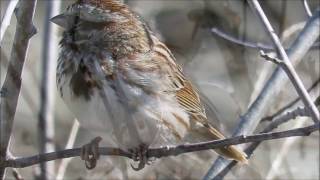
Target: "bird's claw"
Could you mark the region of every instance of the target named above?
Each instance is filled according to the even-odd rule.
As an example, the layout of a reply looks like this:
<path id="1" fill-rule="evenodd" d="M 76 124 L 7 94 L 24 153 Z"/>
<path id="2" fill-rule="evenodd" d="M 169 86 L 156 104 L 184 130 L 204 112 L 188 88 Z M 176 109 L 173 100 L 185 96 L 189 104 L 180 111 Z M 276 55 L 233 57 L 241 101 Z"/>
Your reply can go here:
<path id="1" fill-rule="evenodd" d="M 89 143 L 83 146 L 82 145 L 81 152 L 81 159 L 85 161 L 85 165 L 87 169 L 92 169 L 96 167 L 97 161 L 98 160 L 100 156 L 99 151 L 99 142 L 103 139 L 100 137 L 96 137 Z"/>
<path id="2" fill-rule="evenodd" d="M 139 161 L 139 163 L 137 167 L 134 167 L 134 165 L 130 164 L 133 170 L 138 171 L 144 168 L 146 164 L 151 164 L 148 161 L 147 153 L 148 147 L 145 145 L 143 144 L 141 145 L 137 148 L 129 150 L 132 153 L 133 157 L 132 159 L 135 161 Z"/>
<path id="3" fill-rule="evenodd" d="M 144 164 L 141 160 L 138 165 L 138 167 L 134 167 L 134 165 L 130 164 L 133 170 L 138 171 L 144 168 L 145 166 L 145 162 Z"/>

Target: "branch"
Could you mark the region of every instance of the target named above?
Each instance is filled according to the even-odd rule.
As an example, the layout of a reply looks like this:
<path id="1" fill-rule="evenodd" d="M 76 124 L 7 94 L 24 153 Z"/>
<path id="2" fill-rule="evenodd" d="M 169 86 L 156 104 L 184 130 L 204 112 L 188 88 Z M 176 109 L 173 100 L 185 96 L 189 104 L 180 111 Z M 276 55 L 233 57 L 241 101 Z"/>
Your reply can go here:
<path id="1" fill-rule="evenodd" d="M 277 116 L 278 116 L 284 112 L 295 104 L 300 100 L 300 97 L 298 97 L 291 102 L 284 106 L 275 113 L 271 115 L 265 117 L 260 120 L 260 122 L 266 121 L 270 121 Z M 316 89 L 317 86 L 320 82 L 320 78 L 318 78 L 308 89 L 307 91 L 310 92 Z M 317 105 L 316 102 L 318 101 L 315 101 L 316 106 Z"/>
<path id="2" fill-rule="evenodd" d="M 236 44 L 242 46 L 250 48 L 252 48 L 264 50 L 274 50 L 274 48 L 272 45 L 256 42 L 244 41 L 243 39 L 239 39 L 235 37 L 230 34 L 228 34 L 224 32 L 216 27 L 214 27 L 210 29 L 211 33 L 218 36 L 219 37 Z M 320 42 L 315 42 L 312 47 L 312 48 L 319 49 L 320 45 Z"/>
<path id="3" fill-rule="evenodd" d="M 266 50 L 271 50 L 275 49 L 271 46 L 266 44 L 253 42 L 245 41 L 239 39 L 218 29 L 217 27 L 213 27 L 212 29 L 211 27 L 211 32 L 216 35 L 226 40 L 239 45 L 251 48 L 261 49 Z"/>
<path id="4" fill-rule="evenodd" d="M 262 49 L 260 52 L 261 57 L 265 58 L 268 61 L 270 61 L 278 65 L 284 69 L 287 73 L 289 77 L 290 78 L 292 83 L 297 87 L 298 85 L 297 78 L 296 80 L 293 76 L 294 73 L 296 73 L 294 69 L 290 69 L 290 68 L 287 63 L 282 60 L 281 60 L 276 57 L 272 57 L 264 52 Z M 311 109 L 311 117 L 314 117 L 315 115 L 312 108 Z M 306 91 L 303 85 L 303 90 L 305 90 L 307 94 L 310 98 L 311 100 L 311 97 L 309 95 L 307 89 Z M 318 114 L 319 115 L 319 113 L 317 109 L 315 104 L 313 103 L 312 103 L 315 107 L 316 110 Z M 313 118 L 313 119 L 315 122 L 319 121 L 319 117 L 318 118 L 318 119 Z M 304 100 L 304 96 L 300 95 L 300 99 Z M 305 104 L 305 105 L 307 108 L 309 104 Z"/>
<path id="5" fill-rule="evenodd" d="M 175 146 L 170 146 L 158 148 L 152 148 L 148 149 L 147 153 L 147 157 L 150 158 L 154 157 L 159 158 L 169 156 L 175 156 L 186 153 L 204 150 L 219 148 L 231 145 L 234 145 L 252 142 L 259 142 L 267 140 L 287 138 L 288 137 L 303 136 L 307 136 L 316 131 L 320 130 L 320 123 L 318 123 L 313 125 L 302 128 L 300 128 L 279 132 L 267 133 L 263 133 L 255 135 L 247 136 L 239 136 L 225 139 L 221 140 L 217 140 L 199 143 L 187 144 Z M 64 158 L 68 158 L 73 157 L 80 156 L 81 148 L 76 148 L 74 149 L 70 149 L 54 152 L 41 154 L 33 156 L 6 160 L 6 161 L 1 165 L 5 167 L 22 168 L 34 165 L 43 162 Z M 131 153 L 122 150 L 118 148 L 104 147 L 100 147 L 99 150 L 100 154 L 103 155 L 121 156 L 129 158 L 133 158 Z"/>
<path id="6" fill-rule="evenodd" d="M 312 119 L 316 122 L 320 122 L 320 116 L 319 112 L 308 93 L 303 84 L 300 78 L 294 68 L 287 54 L 280 41 L 280 40 L 268 19 L 265 14 L 258 1 L 259 0 L 248 0 L 248 1 L 252 7 L 256 12 L 258 16 L 263 23 L 267 31 L 278 51 L 282 60 L 283 64 L 282 66 L 281 66 L 288 76 L 290 80 L 294 86 L 297 92 L 301 98 L 305 106 L 310 108 L 311 110 Z"/>
<path id="7" fill-rule="evenodd" d="M 240 122 L 239 123 L 234 134 L 234 136 L 242 134 L 247 134 L 251 133 L 255 130 L 261 119 L 264 114 L 270 106 L 276 99 L 274 98 L 281 90 L 287 81 L 286 75 L 280 67 L 277 67 L 263 88 L 261 92 L 256 99 L 250 106 L 246 113 L 236 122 Z M 304 28 L 300 33 L 287 52 L 289 57 L 293 64 L 298 64 L 319 36 L 320 32 L 320 10 L 318 10 L 308 21 Z M 215 162 L 206 175 L 204 179 L 212 179 L 232 161 L 219 157 Z"/>
<path id="8" fill-rule="evenodd" d="M 277 149 L 277 154 L 273 159 L 271 163 L 270 168 L 266 174 L 266 180 L 270 180 L 274 179 L 275 175 L 278 174 L 279 170 L 281 169 L 281 165 L 284 160 L 286 157 L 291 158 L 288 154 L 292 149 L 293 148 L 291 148 L 294 143 L 300 139 L 296 138 L 286 138 L 281 144 L 281 146 L 278 146 Z M 304 126 L 305 123 L 306 125 L 307 120 L 310 120 L 307 118 L 298 118 L 294 123 L 292 126 L 292 128 L 299 128 Z"/>
<path id="9" fill-rule="evenodd" d="M 17 23 L 15 36 L 11 53 L 10 60 L 5 80 L 1 90 L 0 115 L 0 164 L 6 160 L 8 146 L 11 133 L 18 100 L 19 95 L 21 86 L 21 75 L 26 56 L 27 51 L 30 38 L 37 32 L 32 22 L 35 10 L 36 0 L 29 0 L 27 1 L 20 1 L 19 7 L 16 11 Z M 0 179 L 4 178 L 5 171 L 4 167 L 0 167 Z"/>
<path id="10" fill-rule="evenodd" d="M 65 147 L 65 149 L 68 149 L 73 148 L 79 129 L 80 126 L 78 120 L 76 119 L 75 118 L 69 135 L 69 137 L 67 143 Z M 56 179 L 64 179 L 64 175 L 68 165 L 70 163 L 71 159 L 70 158 L 68 159 L 63 159 L 59 165 L 59 167 L 57 173 Z"/>
<path id="11" fill-rule="evenodd" d="M 287 122 L 292 119 L 296 118 L 298 116 L 304 116 L 308 114 L 308 112 L 306 112 L 306 108 L 303 108 L 302 112 L 300 107 L 299 107 L 295 110 L 287 113 L 280 116 L 279 115 L 283 113 L 283 112 L 294 104 L 300 99 L 298 98 L 293 101 L 289 103 L 282 108 L 280 110 L 269 117 L 262 118 L 260 121 L 261 122 L 265 119 L 272 121 L 264 130 L 259 133 L 263 133 L 270 132 L 272 131 L 282 124 Z M 220 173 L 215 176 L 215 179 L 221 179 L 238 163 L 235 161 L 233 161 L 227 165 L 224 169 L 220 171 Z M 248 156 L 249 159 L 253 152 L 260 144 L 258 141 L 257 143 L 253 143 L 246 148 L 245 152 Z M 319 78 L 309 89 L 311 92 L 316 87 L 320 80 Z M 315 103 L 320 109 L 320 96 L 315 98 Z M 272 119 L 267 119 L 270 118 Z"/>
<path id="12" fill-rule="evenodd" d="M 260 50 L 260 56 L 264 58 L 265 60 L 275 63 L 277 65 L 284 65 L 283 61 L 277 58 L 278 57 L 273 57 L 268 54 L 267 54 L 262 50 Z"/>
<path id="13" fill-rule="evenodd" d="M 303 2 L 304 8 L 308 16 L 308 17 L 312 17 L 312 13 L 310 9 L 310 7 L 308 3 L 308 0 L 303 0 Z"/>
<path id="14" fill-rule="evenodd" d="M 290 112 L 275 119 L 262 131 L 259 133 L 265 133 L 270 132 L 279 127 L 280 125 L 285 123 L 291 120 L 292 118 L 289 117 L 294 117 L 296 116 L 292 115 L 296 113 L 293 111 L 294 112 Z M 217 179 L 222 179 L 237 163 L 237 161 L 232 161 L 222 170 L 213 178 Z M 247 155 L 249 160 L 255 149 L 259 146 L 261 142 L 257 142 L 250 144 L 244 151 Z M 301 111 L 299 110 L 294 110 L 296 111 Z"/>
<path id="15" fill-rule="evenodd" d="M 13 168 L 12 169 L 12 173 L 13 177 L 17 180 L 24 180 L 24 178 L 23 178 L 18 170 L 19 169 Z M 14 157 L 10 151 L 8 151 L 7 154 L 8 159 L 10 159 L 14 158 Z"/>
<path id="16" fill-rule="evenodd" d="M 55 151 L 54 136 L 54 113 L 55 85 L 56 63 L 56 59 L 58 59 L 58 47 L 59 41 L 56 35 L 58 31 L 58 27 L 49 21 L 55 15 L 59 14 L 61 1 L 59 0 L 51 0 L 46 2 L 46 15 L 44 25 L 43 47 L 42 56 L 42 75 L 40 97 L 40 110 L 38 122 L 39 151 L 40 153 L 51 152 Z M 53 179 L 49 176 L 55 175 L 55 165 L 53 161 L 49 163 L 40 163 L 40 176 L 42 180 Z"/>
<path id="17" fill-rule="evenodd" d="M 1 22 L 0 33 L 0 42 L 1 44 L 2 40 L 7 28 L 10 24 L 11 18 L 13 14 L 15 8 L 18 3 L 18 0 L 11 0 L 8 5 L 5 13 L 3 18 Z"/>
<path id="18" fill-rule="evenodd" d="M 24 180 L 24 179 L 21 175 L 17 169 L 13 168 L 12 171 L 12 173 L 15 179 L 18 180 Z"/>

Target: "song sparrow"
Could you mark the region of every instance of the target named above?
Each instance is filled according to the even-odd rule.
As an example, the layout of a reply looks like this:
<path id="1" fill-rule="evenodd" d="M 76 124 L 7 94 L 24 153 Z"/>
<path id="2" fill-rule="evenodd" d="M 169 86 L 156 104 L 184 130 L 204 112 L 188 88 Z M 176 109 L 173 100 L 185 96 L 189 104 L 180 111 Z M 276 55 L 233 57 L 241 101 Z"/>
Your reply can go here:
<path id="1" fill-rule="evenodd" d="M 151 145 L 162 145 L 183 142 L 188 135 L 201 139 L 212 140 L 226 138 L 212 125 L 207 120 L 214 117 L 206 116 L 205 105 L 197 91 L 183 73 L 181 67 L 176 64 L 174 56 L 166 46 L 155 36 L 141 19 L 125 5 L 115 0 L 79 0 L 67 8 L 66 12 L 53 18 L 52 21 L 61 26 L 65 29 L 61 43 L 61 49 L 57 69 L 57 85 L 61 96 L 65 102 L 78 119 L 83 127 L 104 138 L 112 138 L 122 148 L 128 150 L 147 148 Z M 82 158 L 89 163 L 88 168 L 94 168 L 97 156 L 97 144 L 102 138 L 97 138 L 83 148 Z M 239 150 L 234 145 L 214 150 L 227 158 L 247 163 L 246 154 Z M 143 156 L 136 159 L 142 161 Z M 138 169 L 142 168 L 144 164 L 140 165 Z"/>

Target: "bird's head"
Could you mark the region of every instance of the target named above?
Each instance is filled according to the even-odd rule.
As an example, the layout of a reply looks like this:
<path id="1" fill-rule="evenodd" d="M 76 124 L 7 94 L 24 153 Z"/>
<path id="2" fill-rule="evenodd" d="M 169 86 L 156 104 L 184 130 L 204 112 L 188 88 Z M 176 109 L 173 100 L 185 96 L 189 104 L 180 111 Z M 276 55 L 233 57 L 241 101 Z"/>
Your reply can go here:
<path id="1" fill-rule="evenodd" d="M 146 31 L 146 26 L 136 14 L 130 10 L 128 6 L 116 0 L 77 0 L 76 2 L 68 7 L 66 11 L 59 15 L 52 18 L 51 21 L 65 29 L 64 36 L 61 42 L 62 45 L 72 45 L 73 49 L 88 49 L 91 51 L 97 49 L 105 49 L 112 54 L 118 57 L 130 54 L 135 51 L 146 52 L 149 48 L 149 40 Z"/>
<path id="2" fill-rule="evenodd" d="M 56 24 L 67 30 L 81 23 L 98 23 L 102 24 L 107 23 L 124 23 L 130 21 L 132 17 L 132 13 L 129 11 L 127 6 L 123 4 L 116 0 L 78 0 L 73 4 L 69 6 L 65 12 L 52 18 L 51 21 Z"/>

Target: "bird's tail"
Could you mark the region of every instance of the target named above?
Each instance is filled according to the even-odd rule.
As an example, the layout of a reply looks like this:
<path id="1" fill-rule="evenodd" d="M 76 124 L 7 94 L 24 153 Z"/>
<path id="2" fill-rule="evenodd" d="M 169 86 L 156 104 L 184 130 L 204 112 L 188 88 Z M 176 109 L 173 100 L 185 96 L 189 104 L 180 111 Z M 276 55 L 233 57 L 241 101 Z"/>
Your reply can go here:
<path id="1" fill-rule="evenodd" d="M 248 164 L 247 156 L 243 151 L 239 150 L 236 146 L 232 145 L 230 146 L 229 146 L 217 149 L 214 149 L 214 151 L 226 158 L 229 159 L 235 160 L 241 163 Z M 225 137 L 217 130 L 211 126 L 206 127 L 209 129 L 210 136 L 214 139 L 212 140 L 224 139 Z"/>

